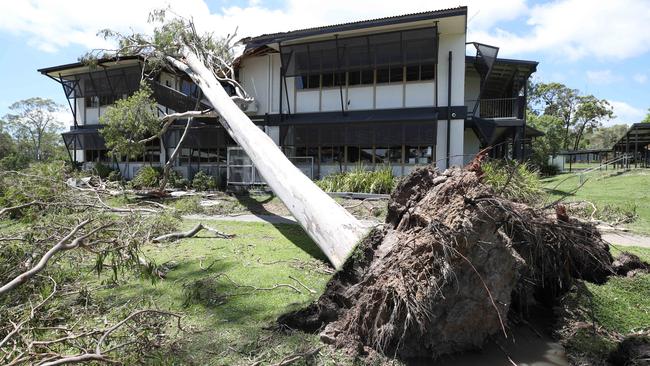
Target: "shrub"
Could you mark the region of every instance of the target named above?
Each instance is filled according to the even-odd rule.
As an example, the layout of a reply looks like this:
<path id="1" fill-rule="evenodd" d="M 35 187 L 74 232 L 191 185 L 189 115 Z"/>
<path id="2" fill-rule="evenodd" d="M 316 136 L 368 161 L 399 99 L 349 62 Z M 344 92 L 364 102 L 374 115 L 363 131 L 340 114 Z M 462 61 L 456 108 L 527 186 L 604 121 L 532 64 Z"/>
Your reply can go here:
<path id="1" fill-rule="evenodd" d="M 178 214 L 182 214 L 201 213 L 203 212 L 203 208 L 200 204 L 202 198 L 198 196 L 190 196 L 188 197 L 183 197 L 176 200 L 173 204 L 173 206 Z"/>
<path id="2" fill-rule="evenodd" d="M 156 167 L 148 166 L 144 166 L 139 170 L 131 182 L 131 185 L 135 188 L 148 188 L 155 187 L 158 185 L 161 174 L 161 169 Z"/>
<path id="3" fill-rule="evenodd" d="M 209 175 L 203 171 L 198 171 L 195 175 L 192 181 L 192 187 L 199 191 L 214 190 L 217 186 L 217 182 L 215 178 Z"/>
<path id="4" fill-rule="evenodd" d="M 387 194 L 392 191 L 396 184 L 396 180 L 392 173 L 391 167 L 386 167 L 373 171 L 364 170 L 362 167 L 358 167 L 349 172 L 332 174 L 315 183 L 326 192 L 346 192 Z"/>
<path id="5" fill-rule="evenodd" d="M 168 179 L 168 183 L 171 187 L 179 189 L 186 189 L 190 186 L 188 180 L 182 177 L 181 174 L 174 170 L 170 170 Z"/>
<path id="6" fill-rule="evenodd" d="M 94 169 L 96 173 L 99 177 L 103 179 L 108 178 L 111 173 L 115 171 L 115 170 L 108 166 L 100 162 L 97 162 L 94 167 Z"/>
<path id="7" fill-rule="evenodd" d="M 110 181 L 118 182 L 122 180 L 122 176 L 120 172 L 117 170 L 113 170 L 108 174 L 107 179 Z"/>
<path id="8" fill-rule="evenodd" d="M 484 181 L 493 187 L 495 191 L 505 197 L 516 201 L 527 202 L 531 203 L 540 201 L 543 197 L 543 191 L 538 172 L 530 167 L 527 163 L 518 163 L 511 161 L 495 160 L 483 164 L 482 168 L 485 174 Z"/>

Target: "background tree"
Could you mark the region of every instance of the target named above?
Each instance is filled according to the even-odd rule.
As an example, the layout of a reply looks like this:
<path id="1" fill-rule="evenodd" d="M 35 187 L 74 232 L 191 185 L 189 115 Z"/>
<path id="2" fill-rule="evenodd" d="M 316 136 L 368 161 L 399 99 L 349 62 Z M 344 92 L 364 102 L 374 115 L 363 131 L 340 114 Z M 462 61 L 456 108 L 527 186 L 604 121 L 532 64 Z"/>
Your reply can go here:
<path id="1" fill-rule="evenodd" d="M 52 100 L 35 97 L 15 102 L 9 108 L 11 112 L 4 117 L 7 121 L 7 126 L 9 131 L 17 141 L 18 144 L 27 149 L 28 153 L 34 160 L 39 161 L 47 159 L 56 153 L 56 148 L 51 144 L 59 144 L 60 139 L 57 132 L 63 127 L 63 123 L 59 121 L 56 112 L 61 111 L 61 107 Z"/>
<path id="2" fill-rule="evenodd" d="M 573 148 L 575 150 L 579 150 L 581 140 L 585 132 L 591 132 L 602 125 L 603 120 L 613 118 L 613 110 L 609 102 L 604 99 L 599 99 L 591 95 L 579 97 L 579 103 L 575 113 L 575 119 L 574 123 L 575 129 L 575 136 Z"/>
<path id="3" fill-rule="evenodd" d="M 588 148 L 595 149 L 608 149 L 612 147 L 626 132 L 629 126 L 625 124 L 618 124 L 613 126 L 605 127 L 600 127 L 590 132 L 586 132 L 584 138 L 586 140 Z"/>
<path id="4" fill-rule="evenodd" d="M 539 83 L 534 86 L 531 91 L 531 99 L 534 106 L 539 106 L 543 112 L 539 113 L 539 108 L 537 113 L 554 116 L 562 120 L 563 124 L 562 145 L 563 149 L 568 149 L 570 145 L 572 134 L 572 130 L 576 123 L 575 114 L 580 103 L 579 90 L 569 88 L 565 85 L 560 83 L 552 82 L 550 83 Z"/>
<path id="5" fill-rule="evenodd" d="M 559 151 L 563 149 L 564 121 L 556 116 L 543 114 L 538 116 L 534 114 L 529 114 L 528 124 L 537 129 L 544 132 L 544 136 L 535 138 L 532 145 L 532 160 L 535 165 L 541 168 L 547 165 L 549 156 L 553 156 L 557 155 Z"/>

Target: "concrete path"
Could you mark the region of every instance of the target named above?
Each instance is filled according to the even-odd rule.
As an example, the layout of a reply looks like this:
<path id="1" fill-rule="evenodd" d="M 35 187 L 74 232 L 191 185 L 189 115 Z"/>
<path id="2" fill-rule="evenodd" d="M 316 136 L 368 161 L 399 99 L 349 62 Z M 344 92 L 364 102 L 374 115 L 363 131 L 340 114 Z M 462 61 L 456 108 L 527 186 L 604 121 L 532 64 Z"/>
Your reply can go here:
<path id="1" fill-rule="evenodd" d="M 242 214 L 240 215 L 207 215 L 193 214 L 191 215 L 183 215 L 183 219 L 196 220 L 204 220 L 245 222 L 254 222 L 276 224 L 298 224 L 296 220 L 293 216 L 267 215 Z M 381 222 L 377 221 L 365 220 L 359 220 L 365 225 L 369 227 L 378 225 Z"/>
<path id="2" fill-rule="evenodd" d="M 193 214 L 191 215 L 184 215 L 183 218 L 191 220 L 236 221 L 234 222 L 254 222 L 276 224 L 297 224 L 296 220 L 291 216 L 267 215 L 242 214 L 240 215 L 207 215 Z M 637 235 L 629 233 L 616 231 L 607 231 L 602 233 L 603 239 L 611 244 L 625 246 L 636 246 L 650 248 L 650 236 L 645 236 Z M 363 223 L 369 226 L 374 226 L 380 223 L 379 221 L 362 220 Z"/>
<path id="3" fill-rule="evenodd" d="M 604 240 L 610 243 L 615 245 L 628 246 L 637 246 L 639 247 L 650 248 L 650 236 L 642 236 L 624 232 L 613 231 L 611 232 L 602 232 L 602 236 Z"/>

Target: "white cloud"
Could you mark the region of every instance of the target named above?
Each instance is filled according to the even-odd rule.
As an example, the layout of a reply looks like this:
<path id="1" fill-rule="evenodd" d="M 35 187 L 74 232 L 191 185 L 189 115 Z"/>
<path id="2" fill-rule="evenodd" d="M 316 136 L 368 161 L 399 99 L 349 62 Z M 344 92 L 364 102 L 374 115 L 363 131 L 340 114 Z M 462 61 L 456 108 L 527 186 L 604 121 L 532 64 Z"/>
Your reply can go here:
<path id="1" fill-rule="evenodd" d="M 621 77 L 613 73 L 608 69 L 606 70 L 592 70 L 586 71 L 587 80 L 591 83 L 598 84 L 610 84 L 622 80 Z"/>
<path id="2" fill-rule="evenodd" d="M 648 78 L 646 74 L 638 73 L 633 76 L 633 80 L 638 83 L 641 84 L 645 84 Z"/>
<path id="3" fill-rule="evenodd" d="M 644 31 L 650 22 L 650 7 L 646 1 L 630 0 L 609 1 L 605 0 L 560 0 L 533 6 L 527 14 L 527 24 L 529 28 L 525 34 L 517 34 L 499 29 L 474 32 L 472 37 L 488 43 L 502 46 L 501 54 L 517 55 L 533 52 L 547 52 L 568 60 L 574 60 L 590 57 L 619 60 L 630 58 L 646 53 L 650 50 L 650 32 Z"/>
<path id="4" fill-rule="evenodd" d="M 612 106 L 614 111 L 615 117 L 611 120 L 606 122 L 605 125 L 624 124 L 630 124 L 638 122 L 642 120 L 645 116 L 647 112 L 643 109 L 635 107 L 625 102 L 621 101 L 614 101 L 610 100 L 609 102 Z"/>
<path id="5" fill-rule="evenodd" d="M 58 1 L 41 0 L 7 1 L 0 3 L 0 30 L 27 38 L 27 44 L 46 52 L 55 52 L 59 49 L 73 45 L 80 45 L 88 49 L 106 47 L 107 43 L 95 36 L 98 29 L 109 28 L 127 32 L 131 29 L 141 32 L 151 30 L 151 25 L 145 23 L 150 10 L 171 6 L 174 11 L 185 16 L 192 16 L 200 29 L 213 31 L 218 34 L 228 34 L 238 28 L 238 35 L 242 37 L 352 21 L 453 7 L 469 3 L 469 26 L 473 29 L 486 30 L 500 22 L 515 19 L 526 11 L 525 0 L 509 0 L 493 3 L 477 0 L 471 0 L 461 4 L 459 0 L 440 0 L 433 3 L 429 0 L 405 0 L 398 2 L 363 0 L 354 1 L 344 0 L 317 1 L 287 0 L 282 9 L 269 9 L 262 1 L 251 0 L 240 6 L 226 6 L 211 14 L 204 0 L 115 0 L 108 2 L 96 2 L 91 6 L 87 1 L 79 0 Z"/>

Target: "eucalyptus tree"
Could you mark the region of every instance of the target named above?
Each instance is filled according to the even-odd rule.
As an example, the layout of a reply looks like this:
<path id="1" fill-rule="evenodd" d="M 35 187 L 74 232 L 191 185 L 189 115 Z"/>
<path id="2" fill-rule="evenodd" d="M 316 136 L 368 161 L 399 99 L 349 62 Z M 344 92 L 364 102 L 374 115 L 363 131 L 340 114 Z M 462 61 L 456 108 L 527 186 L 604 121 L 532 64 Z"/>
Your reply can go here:
<path id="1" fill-rule="evenodd" d="M 611 105 L 606 99 L 599 99 L 592 95 L 579 97 L 579 101 L 580 101 L 575 113 L 575 131 L 574 150 L 578 150 L 585 132 L 591 132 L 602 125 L 602 121 L 604 120 L 613 118 L 613 110 Z"/>
<path id="2" fill-rule="evenodd" d="M 151 35 L 135 33 L 126 35 L 110 30 L 100 31 L 103 36 L 117 41 L 117 50 L 95 50 L 85 57 L 90 60 L 108 53 L 114 56 L 137 55 L 142 56 L 150 68 L 172 68 L 186 74 L 199 88 L 212 107 L 211 111 L 191 111 L 175 116 L 164 116 L 158 120 L 158 132 L 148 138 L 126 141 L 124 146 L 140 143 L 161 136 L 169 126 L 172 119 L 187 118 L 186 132 L 192 122 L 192 117 L 214 114 L 236 143 L 243 148 L 267 184 L 282 201 L 307 233 L 321 249 L 335 267 L 339 269 L 368 229 L 324 192 L 290 162 L 274 142 L 248 118 L 242 110 L 252 99 L 235 79 L 233 65 L 232 34 L 222 39 L 210 33 L 198 33 L 192 20 L 169 14 L 167 10 L 158 10 L 151 14 L 149 21 L 155 23 L 156 27 Z M 231 85 L 235 95 L 229 95 L 221 84 Z"/>
<path id="3" fill-rule="evenodd" d="M 7 129 L 16 139 L 20 143 L 26 146 L 31 155 L 32 159 L 39 161 L 46 158 L 46 145 L 53 142 L 52 138 L 58 130 L 62 128 L 63 124 L 58 118 L 57 112 L 61 111 L 61 106 L 49 99 L 45 99 L 37 97 L 27 99 L 18 101 L 9 106 L 10 113 L 5 116 Z"/>

